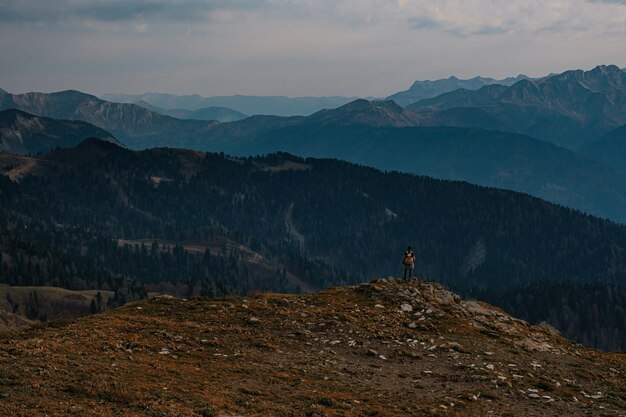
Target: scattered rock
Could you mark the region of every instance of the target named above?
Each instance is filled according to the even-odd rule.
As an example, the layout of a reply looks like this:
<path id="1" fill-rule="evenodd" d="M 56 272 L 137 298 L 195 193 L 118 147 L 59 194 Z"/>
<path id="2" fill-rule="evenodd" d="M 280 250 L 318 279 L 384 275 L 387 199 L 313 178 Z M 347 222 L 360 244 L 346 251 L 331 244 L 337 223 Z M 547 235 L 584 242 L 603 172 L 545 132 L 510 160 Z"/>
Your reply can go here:
<path id="1" fill-rule="evenodd" d="M 248 415 L 280 415 L 279 409 L 294 415 L 454 415 L 511 416 L 558 415 L 562 416 L 617 415 L 626 405 L 623 395 L 626 366 L 621 357 L 585 349 L 541 328 L 513 319 L 499 310 L 482 303 L 456 301 L 454 295 L 436 284 L 391 279 L 352 287 L 340 287 L 309 295 L 275 295 L 265 293 L 246 298 L 234 297 L 222 300 L 189 299 L 172 302 L 139 302 L 108 313 L 56 326 L 44 326 L 0 340 L 0 408 L 10 406 L 7 415 L 33 415 L 45 409 L 51 415 L 85 414 L 85 410 L 73 409 L 69 397 L 78 396 L 102 415 L 133 413 L 127 406 L 142 407 L 141 413 L 157 416 L 176 415 L 232 416 L 238 412 Z M 573 395 L 585 387 L 590 393 L 582 392 L 580 402 Z M 140 305 L 146 311 L 135 314 Z M 546 353 L 536 353 L 534 349 L 545 349 Z"/>

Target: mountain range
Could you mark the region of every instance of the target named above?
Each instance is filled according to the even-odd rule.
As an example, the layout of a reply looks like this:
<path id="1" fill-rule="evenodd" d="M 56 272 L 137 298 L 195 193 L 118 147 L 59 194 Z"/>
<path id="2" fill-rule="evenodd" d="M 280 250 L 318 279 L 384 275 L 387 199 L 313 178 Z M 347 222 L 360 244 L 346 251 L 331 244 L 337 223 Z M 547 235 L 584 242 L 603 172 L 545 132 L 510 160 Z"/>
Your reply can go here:
<path id="1" fill-rule="evenodd" d="M 391 101 L 370 101 L 359 99 L 335 109 L 323 110 L 306 117 L 256 116 L 230 123 L 184 120 L 161 115 L 133 104 L 110 103 L 80 92 L 61 92 L 52 94 L 0 95 L 1 108 L 13 106 L 47 116 L 86 120 L 110 132 L 121 142 L 133 149 L 142 149 L 154 146 L 166 146 L 227 153 L 244 156 L 284 151 L 306 156 L 339 158 L 387 170 L 396 170 L 448 179 L 463 180 L 483 185 L 505 188 L 528 193 L 551 201 L 621 222 L 626 222 L 626 182 L 624 174 L 607 161 L 595 161 L 590 153 L 583 155 L 523 135 L 505 132 L 507 126 L 482 108 L 453 108 L 435 111 L 416 111 L 402 107 Z M 477 124 L 490 129 L 435 127 L 442 126 L 458 126 Z M 503 88 L 493 85 L 484 88 Z"/>
<path id="2" fill-rule="evenodd" d="M 110 305 L 144 297 L 153 290 L 183 296 L 246 293 L 255 290 L 308 291 L 401 272 L 401 255 L 408 244 L 414 244 L 419 276 L 448 284 L 465 294 L 479 293 L 507 308 L 527 314 L 524 288 L 531 285 L 537 305 L 552 306 L 539 320 L 547 320 L 571 338 L 608 349 L 624 349 L 623 321 L 617 320 L 626 281 L 626 228 L 527 196 L 507 191 L 392 172 L 388 173 L 335 160 L 303 159 L 282 153 L 244 159 L 185 150 L 157 149 L 135 152 L 104 141 L 89 140 L 75 148 L 58 150 L 41 157 L 20 157 L 4 154 L 0 157 L 0 236 L 0 276 L 3 282 L 17 286 L 50 285 L 74 290 L 97 289 L 116 291 Z M 609 294 L 600 307 L 594 294 Z M 582 320 L 594 308 L 593 320 Z"/>
<path id="3" fill-rule="evenodd" d="M 406 106 L 421 100 L 438 96 L 442 94 L 460 89 L 471 90 L 477 90 L 485 86 L 495 84 L 506 86 L 510 86 L 519 81 L 529 79 L 529 77 L 521 74 L 515 77 L 510 77 L 500 80 L 478 76 L 470 79 L 460 79 L 454 76 L 445 79 L 433 80 L 415 81 L 409 89 L 404 91 L 398 92 L 387 97 L 386 100 L 392 100 L 402 106 Z"/>
<path id="4" fill-rule="evenodd" d="M 6 152 L 16 154 L 31 154 L 46 153 L 57 147 L 73 147 L 88 138 L 97 138 L 117 142 L 111 134 L 86 122 L 54 119 L 36 116 L 14 109 L 0 111 L 0 152 Z"/>
<path id="5" fill-rule="evenodd" d="M 0 110 L 15 108 L 39 116 L 60 119 L 85 121 L 109 132 L 125 145 L 134 148 L 145 148 L 162 145 L 177 146 L 177 143 L 184 144 L 190 138 L 201 138 L 206 136 L 212 125 L 218 123 L 195 120 L 183 120 L 159 114 L 134 104 L 114 103 L 101 100 L 94 96 L 76 91 L 69 90 L 55 93 L 0 94 Z"/>
<path id="6" fill-rule="evenodd" d="M 416 112 L 438 112 L 444 110 L 456 109 L 462 117 L 464 109 L 479 109 L 505 126 L 507 131 L 522 133 L 571 149 L 577 150 L 589 145 L 611 130 L 626 123 L 626 73 L 614 65 L 602 65 L 590 71 L 574 70 L 536 80 L 527 79 L 518 82 L 509 87 L 494 84 L 475 91 L 460 89 L 434 98 L 421 100 L 406 107 Z M 467 116 L 465 126 L 482 127 L 476 121 Z"/>
<path id="7" fill-rule="evenodd" d="M 239 139 L 235 138 L 216 147 L 208 146 L 204 149 L 223 151 L 239 155 L 263 154 L 280 150 L 304 156 L 337 158 L 386 170 L 393 170 L 431 176 L 437 178 L 468 181 L 472 183 L 524 192 L 560 204 L 621 222 L 626 222 L 626 176 L 612 168 L 584 155 L 523 135 L 477 129 L 437 127 L 392 127 L 374 118 L 367 118 L 374 126 L 357 124 L 362 112 L 356 112 L 357 119 L 352 118 L 352 107 L 343 118 L 341 110 L 312 116 L 285 128 L 269 130 L 261 135 Z M 364 103 L 369 112 L 387 115 L 391 106 L 377 103 Z M 404 113 L 391 113 L 387 119 L 402 126 L 406 120 Z"/>
<path id="8" fill-rule="evenodd" d="M 205 107 L 224 107 L 234 109 L 243 113 L 253 115 L 306 116 L 323 109 L 335 108 L 341 106 L 357 99 L 356 97 L 296 97 L 292 98 L 280 96 L 243 96 L 245 95 L 204 97 L 196 94 L 184 96 L 162 93 L 126 94 L 117 94 L 110 93 L 101 95 L 101 98 L 108 101 L 126 103 L 138 103 L 142 102 L 163 110 L 158 112 L 162 114 L 171 110 L 179 112 L 198 110 Z M 479 76 L 469 79 L 462 79 L 452 76 L 446 79 L 417 81 L 408 89 L 388 96 L 385 100 L 392 100 L 403 106 L 411 104 L 425 98 L 431 98 L 441 94 L 460 89 L 476 90 L 486 85 L 497 84 L 509 86 L 528 77 L 520 74 L 516 77 L 509 77 L 501 80 Z M 171 116 L 185 118 L 175 113 L 167 113 Z"/>
<path id="9" fill-rule="evenodd" d="M 246 96 L 242 95 L 205 97 L 196 94 L 184 96 L 162 93 L 126 94 L 107 93 L 100 96 L 103 100 L 125 103 L 138 103 L 142 102 L 163 110 L 162 114 L 170 109 L 180 112 L 196 110 L 209 106 L 216 107 L 231 107 L 247 114 L 264 115 L 294 116 L 299 115 L 306 116 L 323 109 L 338 107 L 358 98 L 355 97 L 298 97 L 292 98 L 280 96 Z M 439 95 L 460 89 L 477 90 L 485 86 L 496 84 L 506 86 L 510 86 L 521 80 L 532 79 L 525 75 L 521 74 L 517 76 L 499 79 L 477 76 L 470 79 L 460 79 L 454 75 L 446 79 L 428 80 L 416 80 L 409 89 L 389 95 L 384 99 L 394 101 L 404 107 L 423 99 L 435 97 Z M 181 117 L 174 114 L 169 114 L 175 117 Z"/>
<path id="10" fill-rule="evenodd" d="M 168 110 L 154 106 L 144 101 L 138 101 L 140 102 L 132 103 L 147 109 L 160 114 L 182 119 L 228 122 L 241 120 L 247 118 L 248 116 L 240 112 L 223 107 L 208 107 L 195 110 L 177 109 L 172 109 Z"/>
<path id="11" fill-rule="evenodd" d="M 146 93 L 137 95 L 121 94 L 103 94 L 101 98 L 108 101 L 127 103 L 146 102 L 153 106 L 168 110 L 176 109 L 197 110 L 208 107 L 225 107 L 249 115 L 265 115 L 288 116 L 309 115 L 322 109 L 338 107 L 356 99 L 356 97 L 343 97 L 339 96 L 327 97 L 296 97 L 274 96 L 247 96 L 243 95 L 203 97 L 197 94 L 185 96 L 180 96 L 162 93 Z"/>
<path id="12" fill-rule="evenodd" d="M 250 115 L 306 116 L 323 109 L 335 108 L 353 101 L 358 97 L 295 97 L 273 96 L 246 96 L 242 95 L 205 97 L 196 94 L 184 96 L 164 93 L 129 94 L 107 93 L 100 96 L 107 101 L 122 103 L 143 103 L 146 107 L 151 106 L 162 115 L 171 110 L 179 113 L 171 116 L 180 117 L 188 111 L 193 111 L 209 107 L 222 107 Z M 500 79 L 479 76 L 469 79 L 460 79 L 454 76 L 444 79 L 415 81 L 409 89 L 389 95 L 385 100 L 392 100 L 403 106 L 409 105 L 424 99 L 431 98 L 460 89 L 469 90 L 477 90 L 485 86 L 494 85 L 511 86 L 520 80 L 540 80 L 541 78 L 533 79 L 521 74 L 517 76 Z M 0 89 L 0 94 L 9 94 L 4 90 Z M 557 74 L 549 74 L 546 78 Z M 203 116 L 203 120 L 210 120 Z M 626 67 L 621 70 L 626 72 Z"/>

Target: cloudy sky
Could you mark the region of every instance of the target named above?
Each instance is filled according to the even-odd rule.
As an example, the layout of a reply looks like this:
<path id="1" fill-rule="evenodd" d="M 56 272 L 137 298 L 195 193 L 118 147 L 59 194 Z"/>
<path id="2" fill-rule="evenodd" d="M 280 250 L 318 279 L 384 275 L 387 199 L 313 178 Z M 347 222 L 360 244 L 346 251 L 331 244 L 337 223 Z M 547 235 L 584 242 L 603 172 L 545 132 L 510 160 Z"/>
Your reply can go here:
<path id="1" fill-rule="evenodd" d="M 590 69 L 599 63 L 626 66 L 626 0 L 229 0 L 0 0 L 0 88 L 13 92 L 77 89 L 96 94 L 111 92 L 139 93 L 148 91 L 206 95 L 310 95 L 385 96 L 407 88 L 415 79 L 434 79 L 455 75 L 465 78 L 477 75 L 503 77 L 524 73 L 533 77 L 575 68 Z"/>

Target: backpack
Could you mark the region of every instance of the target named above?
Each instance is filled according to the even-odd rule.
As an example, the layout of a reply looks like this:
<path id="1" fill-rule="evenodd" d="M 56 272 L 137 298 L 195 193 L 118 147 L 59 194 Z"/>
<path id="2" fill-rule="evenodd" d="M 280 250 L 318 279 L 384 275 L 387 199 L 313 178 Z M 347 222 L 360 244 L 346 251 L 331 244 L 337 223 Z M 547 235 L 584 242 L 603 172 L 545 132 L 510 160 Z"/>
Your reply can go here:
<path id="1" fill-rule="evenodd" d="M 407 266 L 415 264 L 414 263 L 414 253 L 412 252 L 408 252 L 406 253 L 402 263 Z"/>

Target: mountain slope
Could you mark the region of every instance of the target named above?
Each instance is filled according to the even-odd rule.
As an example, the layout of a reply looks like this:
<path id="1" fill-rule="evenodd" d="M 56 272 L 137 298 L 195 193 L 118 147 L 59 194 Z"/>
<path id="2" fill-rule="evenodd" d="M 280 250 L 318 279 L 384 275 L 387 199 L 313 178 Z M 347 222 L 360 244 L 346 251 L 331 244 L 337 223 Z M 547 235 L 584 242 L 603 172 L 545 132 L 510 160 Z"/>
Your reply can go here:
<path id="1" fill-rule="evenodd" d="M 359 99 L 335 109 L 331 109 L 321 110 L 301 120 L 301 124 L 318 126 L 335 125 L 347 126 L 354 125 L 385 126 L 412 126 L 421 122 L 412 111 L 406 110 L 392 101 L 371 101 Z"/>
<path id="2" fill-rule="evenodd" d="M 211 122 L 191 120 L 181 120 L 153 112 L 133 104 L 123 104 L 107 102 L 90 95 L 75 91 L 64 91 L 50 94 L 38 93 L 30 93 L 15 95 L 0 95 L 0 110 L 15 108 L 24 111 L 41 116 L 60 119 L 81 120 L 92 124 L 110 132 L 121 142 L 132 148 L 143 148 L 166 144 L 170 146 L 175 146 L 193 138 L 203 137 L 215 122 Z"/>
<path id="3" fill-rule="evenodd" d="M 583 348 L 560 337 L 550 326 L 533 327 L 483 303 L 462 300 L 435 284 L 418 282 L 399 283 L 380 280 L 358 286 L 337 288 L 307 296 L 260 294 L 249 298 L 203 299 L 177 299 L 162 297 L 131 304 L 114 311 L 75 321 L 22 331 L 0 340 L 0 371 L 10 382 L 3 386 L 3 409 L 8 415 L 55 416 L 67 415 L 69 410 L 82 415 L 113 416 L 117 415 L 244 416 L 342 415 L 349 416 L 448 415 L 455 416 L 498 415 L 557 416 L 618 415 L 626 408 L 625 386 L 626 361 L 623 355 L 612 355 Z"/>
<path id="4" fill-rule="evenodd" d="M 323 110 L 307 117 L 255 116 L 233 123 L 215 123 L 177 119 L 157 114 L 133 105 L 109 103 L 81 93 L 64 92 L 48 95 L 34 94 L 10 97 L 18 104 L 46 114 L 85 119 L 101 127 L 106 127 L 131 148 L 143 148 L 161 145 L 224 152 L 237 155 L 250 155 L 286 151 L 306 156 L 335 157 L 384 169 L 393 169 L 443 178 L 464 180 L 484 185 L 501 187 L 524 192 L 624 223 L 626 216 L 624 177 L 593 161 L 558 148 L 539 143 L 535 140 L 517 135 L 471 130 L 422 129 L 396 130 L 384 127 L 451 125 L 480 126 L 501 131 L 507 126 L 487 110 L 479 108 L 416 112 L 403 108 L 392 102 L 357 100 L 333 110 Z M 494 85 L 486 87 L 494 97 L 500 95 L 506 87 Z"/>
<path id="5" fill-rule="evenodd" d="M 626 124 L 610 132 L 596 142 L 590 145 L 583 150 L 583 153 L 607 165 L 612 167 L 621 173 L 626 174 L 626 165 L 625 161 L 626 151 Z"/>
<path id="6" fill-rule="evenodd" d="M 626 122 L 626 74 L 614 65 L 596 67 L 590 71 L 570 71 L 536 80 L 522 80 L 509 87 L 495 86 L 488 86 L 475 91 L 459 90 L 411 104 L 408 108 L 415 111 L 437 111 L 454 108 L 470 108 L 477 107 L 487 112 L 509 128 L 507 130 L 526 134 L 572 149 L 579 149 L 589 144 L 602 135 Z"/>
<path id="7" fill-rule="evenodd" d="M 360 100 L 334 110 L 324 110 L 303 119 L 293 120 L 290 126 L 268 129 L 260 134 L 255 129 L 249 134 L 238 137 L 216 133 L 212 137 L 223 137 L 219 144 L 212 138 L 205 141 L 202 149 L 246 156 L 282 151 L 304 156 L 337 158 L 386 170 L 395 170 L 446 179 L 460 180 L 523 192 L 557 203 L 621 222 L 626 222 L 626 177 L 592 159 L 545 142 L 522 135 L 464 128 L 401 127 L 418 124 L 427 125 L 436 124 L 447 117 L 455 118 L 454 109 L 431 114 L 417 113 L 404 109 L 392 102 L 370 102 Z M 477 109 L 472 118 L 497 127 L 499 123 Z M 217 126 L 215 132 L 227 126 Z"/>
<path id="8" fill-rule="evenodd" d="M 393 274 L 401 270 L 400 257 L 407 244 L 414 243 L 419 275 L 447 283 L 466 293 L 481 288 L 492 288 L 494 298 L 506 293 L 506 304 L 515 309 L 526 302 L 522 292 L 511 296 L 507 289 L 551 282 L 562 282 L 563 293 L 578 294 L 581 282 L 623 287 L 626 281 L 626 228 L 578 213 L 524 195 L 466 184 L 380 171 L 333 160 L 301 159 L 280 153 L 261 158 L 237 159 L 221 155 L 166 149 L 133 152 L 102 142 L 90 141 L 74 149 L 60 150 L 44 157 L 11 159 L 9 173 L 32 160 L 37 168 L 15 182 L 0 175 L 0 228 L 2 259 L 0 277 L 11 286 L 52 285 L 76 290 L 108 287 L 119 291 L 117 301 L 142 297 L 149 291 L 169 292 L 183 296 L 240 293 L 256 290 L 305 291 L 358 282 L 367 277 Z M 587 320 L 567 335 L 606 348 L 624 348 L 625 338 L 609 336 L 623 331 L 623 324 L 615 320 L 622 298 L 611 298 Z M 584 317 L 593 304 L 564 304 L 552 315 L 556 325 L 574 313 Z M 600 333 L 601 323 L 611 328 L 609 333 Z M 546 297 L 541 303 L 554 304 L 554 300 Z"/>
<path id="9" fill-rule="evenodd" d="M 490 78 L 480 77 L 475 77 L 471 79 L 460 79 L 454 76 L 444 79 L 435 80 L 415 81 L 411 87 L 407 90 L 399 92 L 387 97 L 387 100 L 392 100 L 402 106 L 406 106 L 421 100 L 438 96 L 445 93 L 460 89 L 469 90 L 477 90 L 485 86 L 494 84 L 506 86 L 510 86 L 519 81 L 529 77 L 521 74 L 516 77 L 509 77 L 505 79 L 498 80 Z"/>
<path id="10" fill-rule="evenodd" d="M 84 122 L 64 120 L 59 120 L 36 116 L 15 109 L 0 111 L 0 152 L 6 152 L 16 154 L 29 154 L 46 153 L 58 147 L 72 147 L 90 137 L 116 142 L 111 134 L 99 128 Z"/>
<path id="11" fill-rule="evenodd" d="M 196 110 L 176 109 L 163 109 L 152 105 L 144 101 L 133 103 L 142 107 L 160 114 L 182 119 L 202 120 L 209 121 L 213 120 L 221 122 L 228 122 L 241 120 L 247 118 L 248 116 L 238 111 L 223 107 L 207 107 Z"/>

